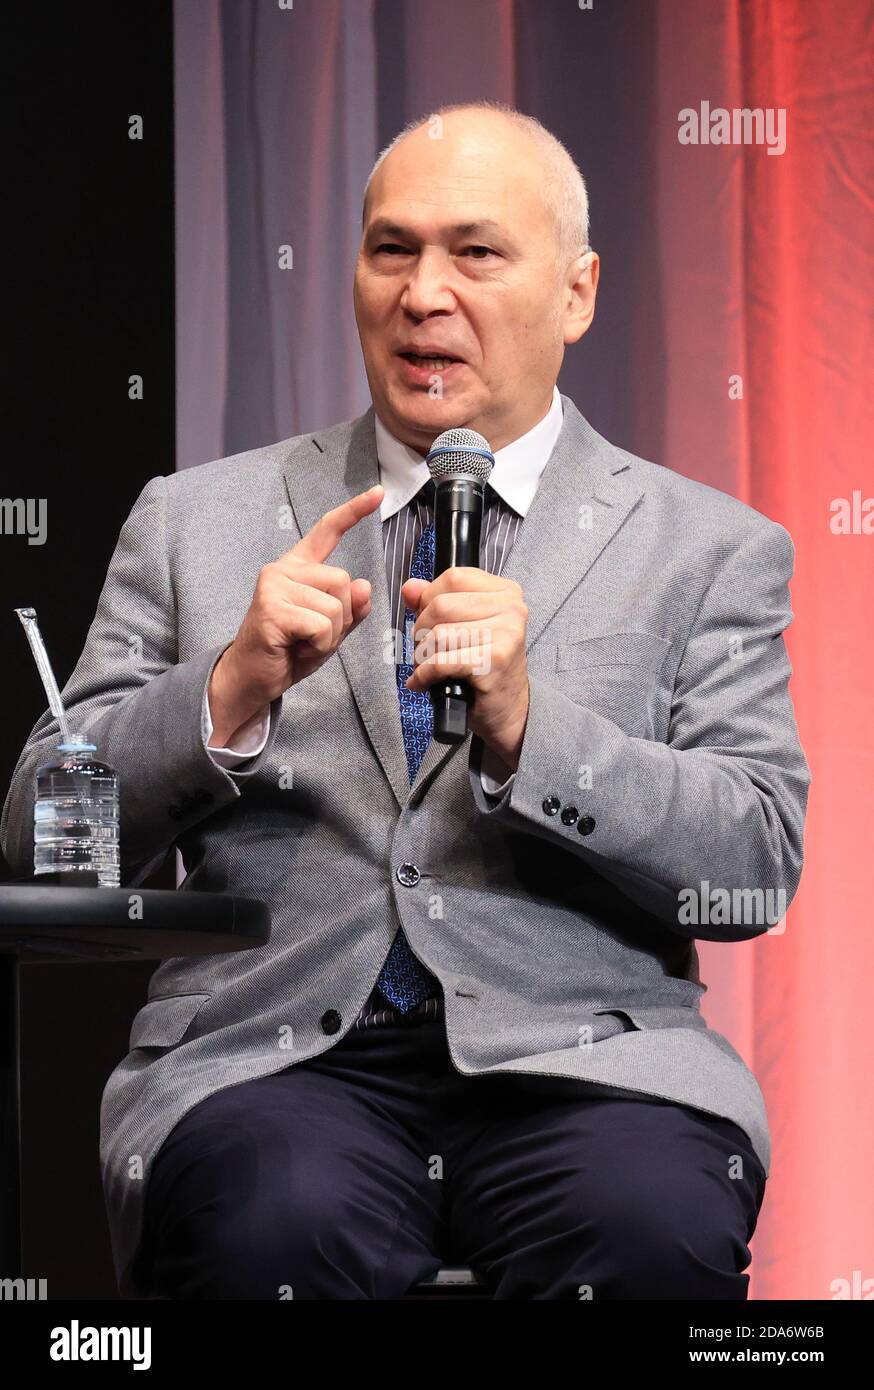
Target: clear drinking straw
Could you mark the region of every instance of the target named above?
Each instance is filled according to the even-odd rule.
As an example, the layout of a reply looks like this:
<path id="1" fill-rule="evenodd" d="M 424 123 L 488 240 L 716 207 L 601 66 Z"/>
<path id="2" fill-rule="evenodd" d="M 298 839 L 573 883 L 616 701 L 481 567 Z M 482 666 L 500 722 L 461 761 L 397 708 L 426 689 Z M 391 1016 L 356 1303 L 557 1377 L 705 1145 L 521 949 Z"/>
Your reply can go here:
<path id="1" fill-rule="evenodd" d="M 38 627 L 36 611 L 31 607 L 14 609 L 23 626 L 45 689 L 51 711 L 58 721 L 63 742 L 70 742 L 70 732 L 60 694 L 42 636 Z"/>

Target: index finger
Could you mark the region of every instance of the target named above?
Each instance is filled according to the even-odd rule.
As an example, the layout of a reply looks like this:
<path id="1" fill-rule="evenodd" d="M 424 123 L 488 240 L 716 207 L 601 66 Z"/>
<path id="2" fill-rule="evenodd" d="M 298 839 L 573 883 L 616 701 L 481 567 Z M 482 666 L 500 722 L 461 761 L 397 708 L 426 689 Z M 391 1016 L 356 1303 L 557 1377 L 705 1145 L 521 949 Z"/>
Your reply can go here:
<path id="1" fill-rule="evenodd" d="M 344 534 L 359 521 L 374 511 L 381 503 L 384 490 L 381 485 L 377 484 L 325 513 L 291 550 L 297 558 L 316 563 L 323 563 L 333 551 Z"/>

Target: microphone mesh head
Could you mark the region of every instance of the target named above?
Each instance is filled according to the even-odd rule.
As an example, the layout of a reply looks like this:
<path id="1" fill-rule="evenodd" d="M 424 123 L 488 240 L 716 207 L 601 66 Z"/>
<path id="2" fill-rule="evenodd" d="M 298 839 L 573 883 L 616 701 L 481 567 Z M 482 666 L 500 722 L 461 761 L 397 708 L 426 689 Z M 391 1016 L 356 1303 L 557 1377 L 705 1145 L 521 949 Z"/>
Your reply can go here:
<path id="1" fill-rule="evenodd" d="M 472 476 L 485 485 L 494 466 L 494 457 L 485 438 L 473 429 L 455 428 L 443 432 L 434 440 L 426 460 L 435 484 L 439 483 L 445 476 L 461 474 Z"/>

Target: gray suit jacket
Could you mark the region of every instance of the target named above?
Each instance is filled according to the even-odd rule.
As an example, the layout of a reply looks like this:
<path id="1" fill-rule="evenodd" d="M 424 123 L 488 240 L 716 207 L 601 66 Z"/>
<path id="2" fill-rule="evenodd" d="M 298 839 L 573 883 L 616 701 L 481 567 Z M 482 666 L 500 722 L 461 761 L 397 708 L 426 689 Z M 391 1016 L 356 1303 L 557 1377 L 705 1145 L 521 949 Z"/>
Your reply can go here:
<path id="1" fill-rule="evenodd" d="M 563 397 L 564 425 L 504 571 L 522 584 L 528 607 L 529 718 L 516 776 L 500 801 L 486 797 L 478 773 L 483 746 L 475 737 L 456 747 L 432 743 L 410 788 L 400 725 L 378 511 L 346 535 L 330 561 L 373 582 L 373 611 L 323 667 L 272 704 L 267 746 L 243 771 L 222 770 L 203 746 L 201 716 L 210 672 L 247 611 L 260 566 L 281 556 L 326 510 L 378 481 L 373 415 L 148 482 L 123 526 L 81 659 L 63 692 L 73 727 L 88 733 L 121 777 L 122 884 L 135 888 L 175 842 L 188 872 L 181 891 L 224 891 L 265 898 L 273 911 L 270 943 L 254 952 L 168 960 L 157 969 L 130 1035 L 130 1051 L 107 1082 L 102 1105 L 101 1161 L 120 1288 L 129 1294 L 149 1167 L 167 1133 L 192 1106 L 219 1089 L 275 1072 L 333 1046 L 354 1023 L 401 923 L 413 948 L 442 984 L 450 1054 L 460 1073 L 589 1079 L 700 1108 L 740 1124 L 768 1172 L 771 1146 L 762 1093 L 740 1055 L 701 1017 L 695 938 L 740 942 L 768 931 L 768 920 L 690 925 L 678 920 L 680 891 L 783 889 L 789 902 L 798 884 L 809 773 L 794 724 L 785 645 L 793 548 L 786 530 L 735 499 L 613 447 Z M 0 827 L 4 852 L 16 872 L 32 871 L 33 775 L 57 736 L 47 711 L 35 725 L 17 766 Z M 406 887 L 395 874 L 405 862 L 418 866 L 419 882 Z M 328 1035 L 322 1021 L 331 1009 L 341 1016 L 340 1030 Z"/>

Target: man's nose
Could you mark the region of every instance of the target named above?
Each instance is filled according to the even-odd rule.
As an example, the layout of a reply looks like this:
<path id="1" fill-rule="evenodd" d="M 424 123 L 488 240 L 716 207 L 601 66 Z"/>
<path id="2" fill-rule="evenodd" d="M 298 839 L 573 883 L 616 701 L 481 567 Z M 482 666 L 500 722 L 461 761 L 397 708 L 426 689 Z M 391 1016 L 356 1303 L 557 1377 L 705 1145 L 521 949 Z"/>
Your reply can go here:
<path id="1" fill-rule="evenodd" d="M 452 272 L 451 260 L 444 253 L 424 251 L 419 255 L 405 287 L 401 303 L 403 308 L 418 318 L 422 318 L 434 312 L 451 312 L 455 307 L 455 298 L 450 283 Z"/>

